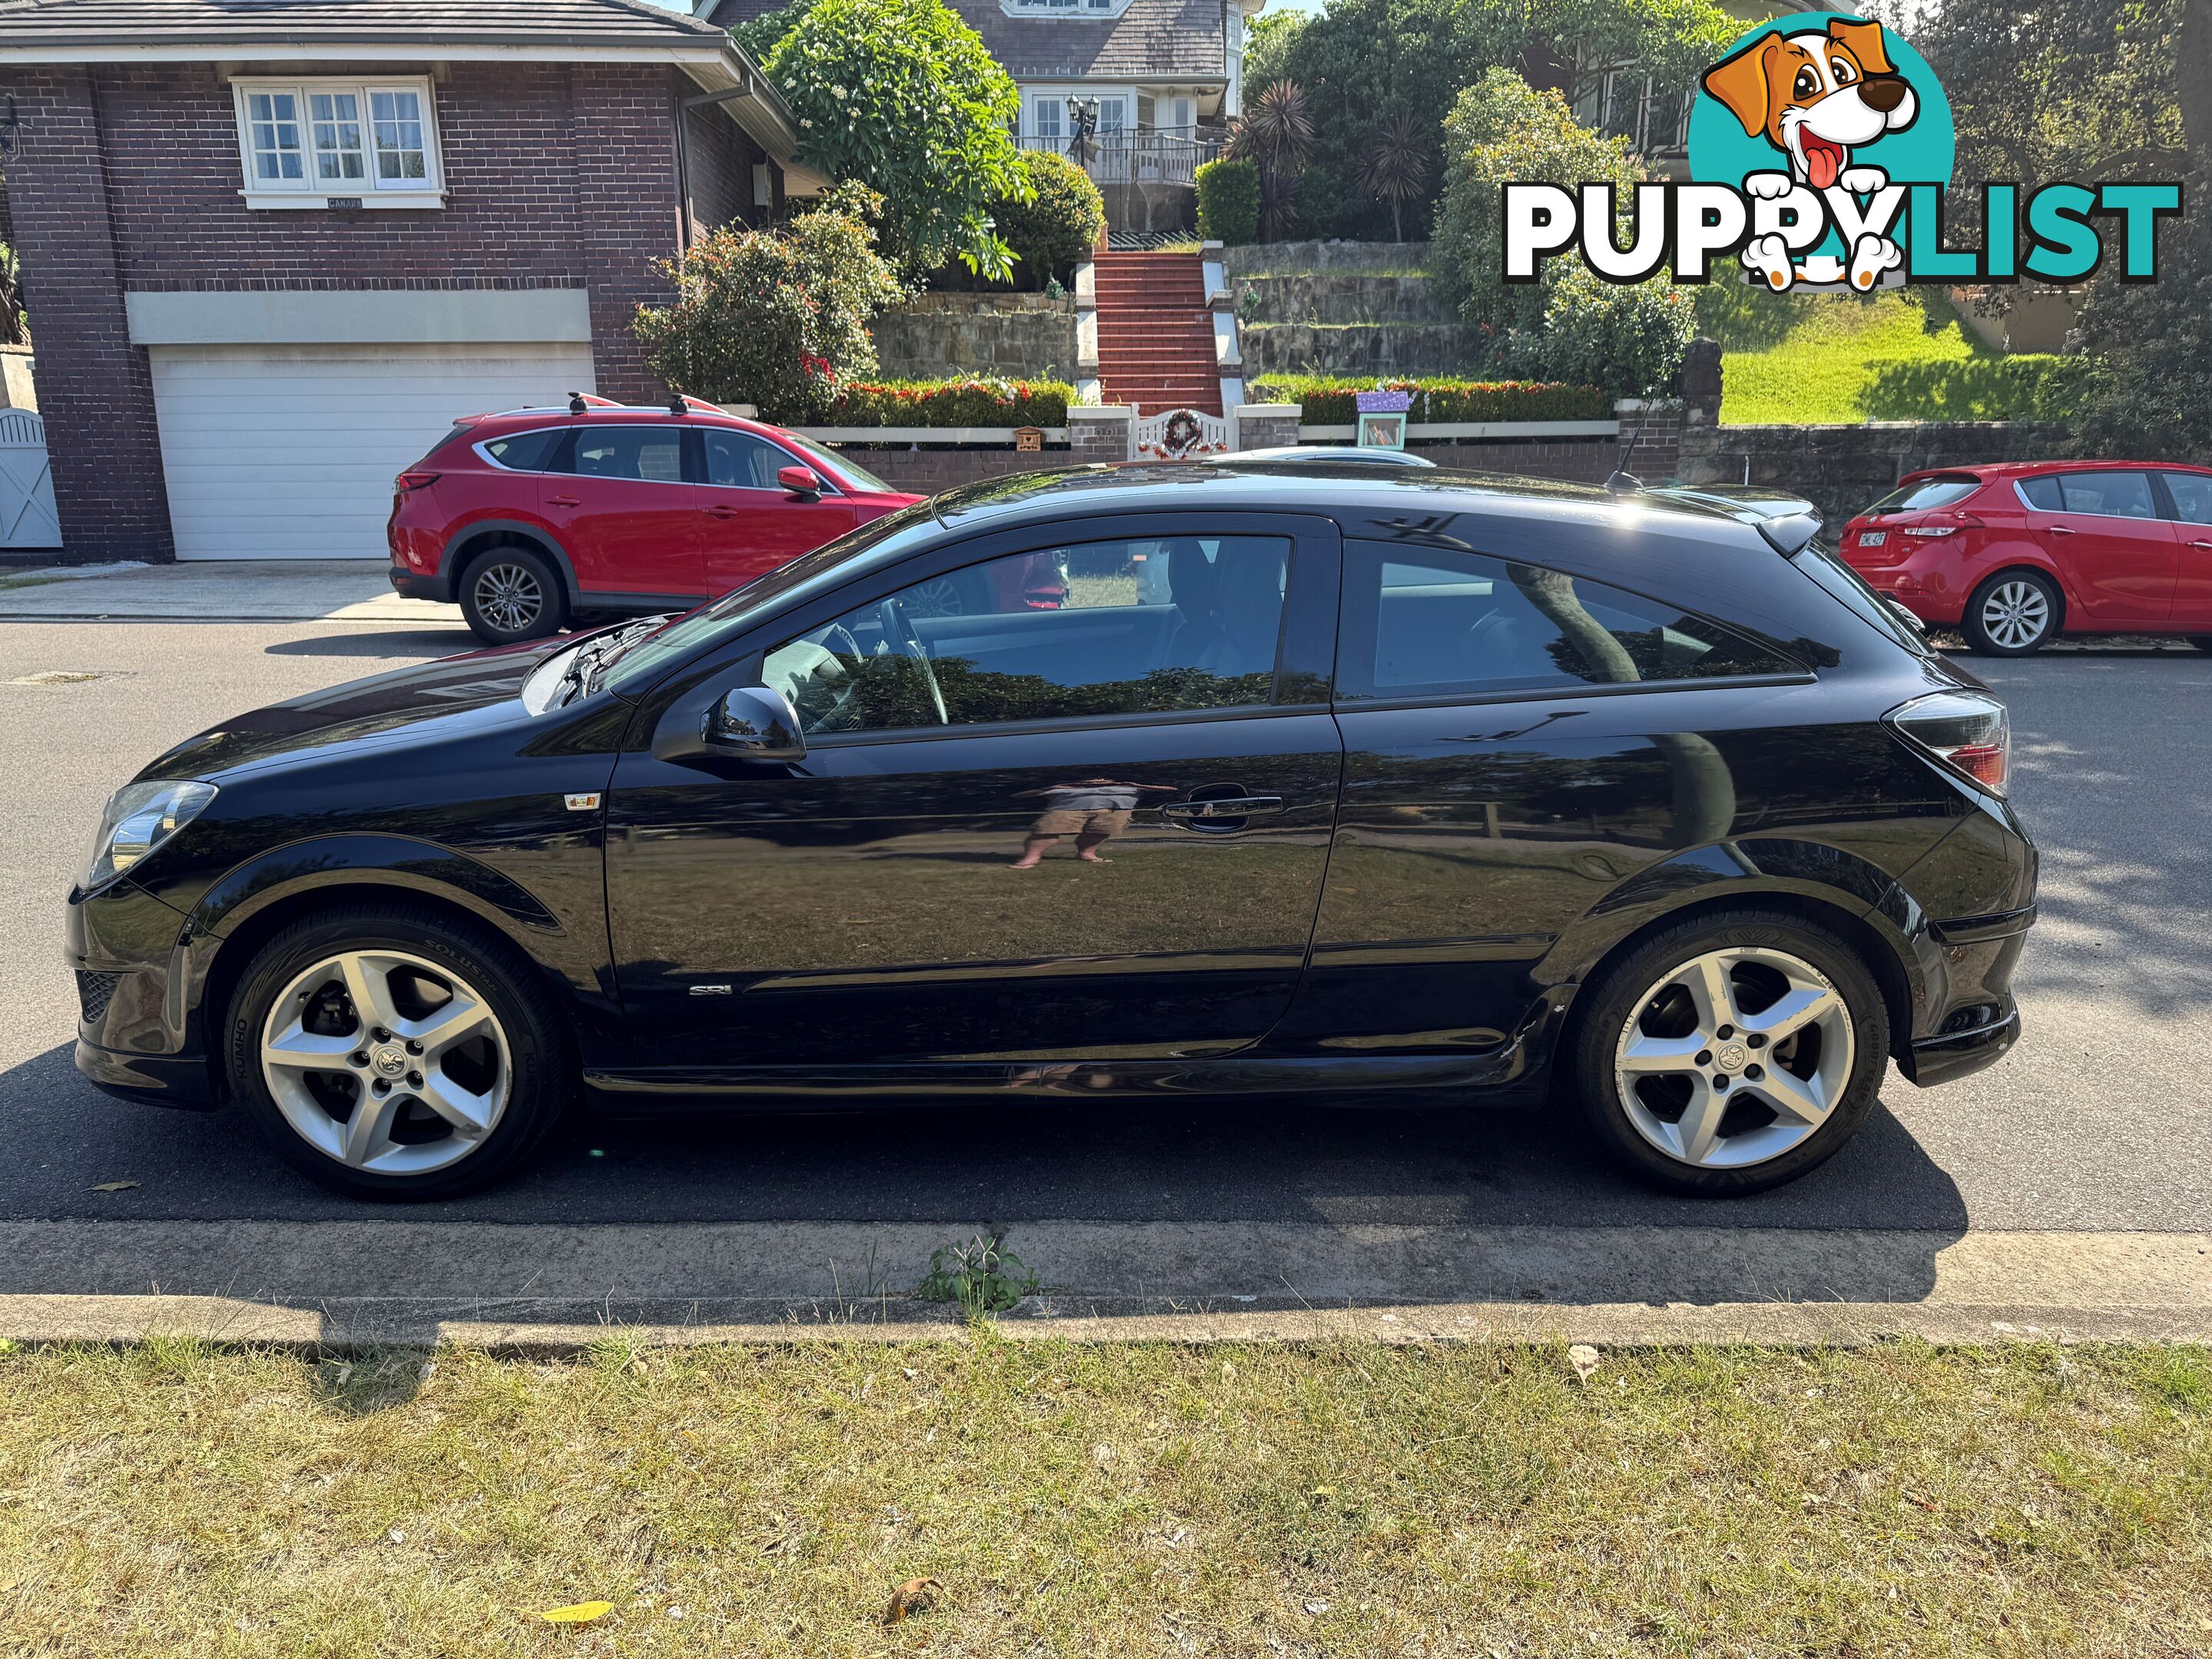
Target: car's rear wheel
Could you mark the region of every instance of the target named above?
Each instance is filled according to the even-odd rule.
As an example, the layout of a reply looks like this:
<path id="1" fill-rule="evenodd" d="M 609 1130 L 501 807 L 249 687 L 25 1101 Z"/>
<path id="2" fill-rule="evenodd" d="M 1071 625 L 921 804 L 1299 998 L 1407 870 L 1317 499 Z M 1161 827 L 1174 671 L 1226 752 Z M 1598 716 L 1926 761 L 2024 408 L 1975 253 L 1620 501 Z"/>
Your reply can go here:
<path id="1" fill-rule="evenodd" d="M 506 644 L 550 635 L 563 627 L 567 612 L 566 597 L 557 573 L 545 556 L 526 548 L 502 545 L 472 561 L 463 575 L 460 601 L 465 621 L 479 637 L 495 644 Z"/>
<path id="2" fill-rule="evenodd" d="M 252 957 L 229 1010 L 227 1054 L 231 1090 L 282 1158 L 311 1178 L 349 1195 L 384 1199 L 441 1199 L 486 1184 L 512 1170 L 541 1142 L 574 1091 L 574 1072 L 552 1000 L 527 961 L 490 931 L 416 905 L 319 912 L 279 932 Z"/>
<path id="3" fill-rule="evenodd" d="M 1792 1181 L 1834 1154 L 1866 1119 L 1884 1073 L 1889 1040 L 1887 1007 L 1872 974 L 1854 950 L 1832 931 L 1785 913 L 1747 910 L 1692 920 L 1654 934 L 1605 969 L 1582 995 L 1572 1063 L 1583 1107 L 1600 1141 L 1647 1182 L 1698 1197 L 1743 1195 Z"/>
<path id="4" fill-rule="evenodd" d="M 1960 629 L 1972 651 L 1986 655 L 2025 655 L 2039 649 L 2058 635 L 2063 599 L 2054 584 L 2045 576 L 2028 569 L 2001 572 L 1978 588 L 1966 608 Z"/>

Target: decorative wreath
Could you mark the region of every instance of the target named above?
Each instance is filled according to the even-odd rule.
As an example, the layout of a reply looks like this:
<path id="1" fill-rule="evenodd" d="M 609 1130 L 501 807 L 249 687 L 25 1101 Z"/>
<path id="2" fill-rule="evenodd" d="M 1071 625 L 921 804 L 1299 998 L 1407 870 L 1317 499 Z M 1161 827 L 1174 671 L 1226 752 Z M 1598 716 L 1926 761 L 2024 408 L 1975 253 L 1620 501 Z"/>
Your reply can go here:
<path id="1" fill-rule="evenodd" d="M 1196 415 L 1189 410 L 1178 410 L 1170 416 L 1163 431 L 1161 446 L 1170 456 L 1178 456 L 1189 453 L 1203 441 L 1203 432 Z"/>

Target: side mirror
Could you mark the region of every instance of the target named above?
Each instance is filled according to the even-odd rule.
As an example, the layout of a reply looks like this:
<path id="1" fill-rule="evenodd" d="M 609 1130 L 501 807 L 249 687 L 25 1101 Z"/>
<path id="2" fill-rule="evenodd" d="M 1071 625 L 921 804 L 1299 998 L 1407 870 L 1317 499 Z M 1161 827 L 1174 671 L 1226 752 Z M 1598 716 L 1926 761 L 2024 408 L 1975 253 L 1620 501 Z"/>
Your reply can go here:
<path id="1" fill-rule="evenodd" d="M 770 762 L 794 762 L 804 758 L 807 751 L 799 716 L 783 694 L 763 685 L 738 686 L 701 706 L 689 698 L 669 710 L 655 733 L 653 751 L 656 758 L 665 760 L 715 758 Z"/>
<path id="2" fill-rule="evenodd" d="M 793 465 L 778 470 L 777 481 L 781 487 L 802 501 L 811 501 L 818 500 L 823 489 L 823 481 L 812 469 L 803 465 Z"/>

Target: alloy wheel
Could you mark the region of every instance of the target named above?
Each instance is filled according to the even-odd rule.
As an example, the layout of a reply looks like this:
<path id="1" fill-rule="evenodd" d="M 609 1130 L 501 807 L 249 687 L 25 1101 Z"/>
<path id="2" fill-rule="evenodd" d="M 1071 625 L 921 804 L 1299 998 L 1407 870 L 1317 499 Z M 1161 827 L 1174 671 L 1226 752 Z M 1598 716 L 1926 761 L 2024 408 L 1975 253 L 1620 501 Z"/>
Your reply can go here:
<path id="1" fill-rule="evenodd" d="M 963 614 L 965 607 L 960 592 L 951 577 L 939 577 L 925 580 L 905 591 L 901 598 L 907 611 L 912 617 L 928 618 L 953 617 Z"/>
<path id="2" fill-rule="evenodd" d="M 477 609 L 486 622 L 502 632 L 519 633 L 534 624 L 544 610 L 546 598 L 538 575 L 526 566 L 497 562 L 484 568 L 473 579 Z"/>
<path id="3" fill-rule="evenodd" d="M 1784 951 L 1742 945 L 1705 952 L 1672 969 L 1640 996 L 1615 1046 L 1613 1069 L 1619 1101 L 1637 1133 L 1673 1160 L 1700 1169 L 1738 1169 L 1770 1161 L 1788 1152 L 1817 1133 L 1842 1099 L 1851 1075 L 1856 1042 L 1850 1010 L 1834 984 L 1808 963 Z"/>
<path id="4" fill-rule="evenodd" d="M 495 1127 L 508 1101 L 514 1069 L 506 1034 L 484 997 L 448 969 L 404 952 L 384 949 L 337 951 L 298 974 L 276 1000 L 264 1024 L 260 1049 L 261 1076 L 280 1112 L 299 1136 L 327 1157 L 352 1167 L 386 1175 L 421 1174 L 450 1166 L 476 1151 Z"/>
<path id="5" fill-rule="evenodd" d="M 2041 641 L 2051 623 L 2051 605 L 2041 586 L 2025 580 L 2016 579 L 1998 583 L 1984 599 L 1979 617 L 1983 629 L 1996 643 L 2008 650 L 2022 650 Z"/>

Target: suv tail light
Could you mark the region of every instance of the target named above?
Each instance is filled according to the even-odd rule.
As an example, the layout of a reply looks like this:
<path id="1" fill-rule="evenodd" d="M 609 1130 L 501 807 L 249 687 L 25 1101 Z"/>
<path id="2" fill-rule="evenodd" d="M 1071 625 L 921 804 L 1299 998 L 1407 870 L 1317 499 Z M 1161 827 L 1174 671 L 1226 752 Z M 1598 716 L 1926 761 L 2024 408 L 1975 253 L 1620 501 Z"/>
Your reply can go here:
<path id="1" fill-rule="evenodd" d="M 398 474 L 394 481 L 395 494 L 404 495 L 425 487 L 435 481 L 441 475 L 434 471 L 410 470 Z"/>
<path id="2" fill-rule="evenodd" d="M 1889 712 L 1884 719 L 1909 744 L 1963 775 L 1994 794 L 2005 794 L 2009 769 L 2010 732 L 2008 711 L 2001 702 L 1982 693 L 1960 690 L 1935 693 L 1914 699 Z"/>

